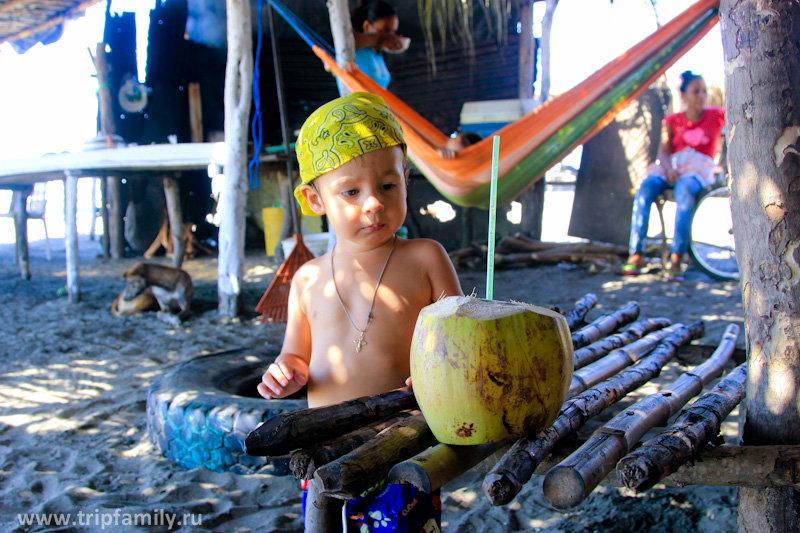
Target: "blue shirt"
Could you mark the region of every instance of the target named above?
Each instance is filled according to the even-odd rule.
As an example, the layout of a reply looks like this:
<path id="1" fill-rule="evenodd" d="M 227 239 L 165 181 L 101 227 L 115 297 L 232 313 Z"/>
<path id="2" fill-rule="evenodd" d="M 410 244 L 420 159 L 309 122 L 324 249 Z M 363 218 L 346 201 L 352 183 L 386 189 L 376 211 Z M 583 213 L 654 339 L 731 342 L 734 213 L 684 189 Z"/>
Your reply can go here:
<path id="1" fill-rule="evenodd" d="M 366 48 L 357 49 L 355 53 L 355 61 L 358 68 L 385 89 L 387 88 L 391 78 L 391 75 L 386 65 L 382 52 L 376 51 L 371 47 L 364 47 Z M 337 84 L 339 87 L 340 94 L 342 94 L 343 82 L 337 78 Z"/>

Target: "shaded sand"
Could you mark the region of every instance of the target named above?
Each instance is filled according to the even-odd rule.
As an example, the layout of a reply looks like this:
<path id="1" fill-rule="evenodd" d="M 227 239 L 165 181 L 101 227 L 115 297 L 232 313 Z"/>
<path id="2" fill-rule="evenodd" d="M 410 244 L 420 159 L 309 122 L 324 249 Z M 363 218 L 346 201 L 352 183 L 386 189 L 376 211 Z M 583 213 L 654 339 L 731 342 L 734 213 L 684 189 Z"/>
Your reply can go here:
<path id="1" fill-rule="evenodd" d="M 2 333 L 0 384 L 0 531 L 48 530 L 71 531 L 135 531 L 144 528 L 117 524 L 103 527 L 102 520 L 122 520 L 123 514 L 148 513 L 162 524 L 147 531 L 168 531 L 166 519 L 182 519 L 184 513 L 194 513 L 189 525 L 172 527 L 172 531 L 298 531 L 302 529 L 299 488 L 295 479 L 267 474 L 241 475 L 215 473 L 204 469 L 184 470 L 160 455 L 149 442 L 145 427 L 146 394 L 153 377 L 194 356 L 239 347 L 280 346 L 283 326 L 260 324 L 257 316 L 226 324 L 216 313 L 216 259 L 189 260 L 185 265 L 195 281 L 195 313 L 182 327 L 172 328 L 152 316 L 113 318 L 107 310 L 123 286 L 121 274 L 138 259 L 103 261 L 95 258 L 98 244 L 81 236 L 82 303 L 74 305 L 56 293 L 65 283 L 63 241 L 54 241 L 54 260 L 46 262 L 42 241 L 32 244 L 32 281 L 22 282 L 15 264 L 13 245 L 0 245 L 0 326 Z M 541 493 L 541 478 L 534 478 L 510 505 L 493 509 L 480 491 L 481 474 L 470 472 L 448 484 L 443 491 L 443 521 L 446 532 L 495 531 L 734 531 L 736 496 L 735 489 L 706 487 L 655 489 L 641 495 L 601 485 L 580 507 L 564 514 L 550 509 Z M 705 345 L 716 342 L 729 322 L 742 322 L 741 299 L 737 284 L 716 282 L 693 270 L 683 284 L 665 283 L 653 275 L 622 279 L 605 270 L 591 275 L 584 266 L 569 270 L 550 266 L 496 272 L 495 299 L 511 299 L 568 310 L 583 293 L 595 292 L 600 304 L 589 314 L 589 320 L 635 299 L 642 303 L 644 317 L 667 316 L 677 321 L 706 320 Z M 276 267 L 260 253 L 248 256 L 246 303 L 252 309 L 267 285 Z M 71 513 L 72 520 L 89 526 L 21 528 L 18 513 Z M 460 271 L 464 291 L 484 294 L 484 273 Z M 661 382 L 689 369 L 691 363 L 672 362 Z M 734 443 L 738 427 L 729 421 L 724 434 Z M 645 392 L 658 390 L 651 384 Z"/>

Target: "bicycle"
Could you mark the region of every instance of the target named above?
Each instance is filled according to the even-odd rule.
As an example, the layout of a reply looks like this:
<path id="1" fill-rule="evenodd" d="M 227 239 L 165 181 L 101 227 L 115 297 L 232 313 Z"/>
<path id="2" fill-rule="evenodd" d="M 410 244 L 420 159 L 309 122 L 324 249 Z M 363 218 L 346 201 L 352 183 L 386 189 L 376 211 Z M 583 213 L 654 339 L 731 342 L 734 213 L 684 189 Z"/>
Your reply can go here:
<path id="1" fill-rule="evenodd" d="M 701 192 L 698 199 L 691 223 L 689 254 L 699 269 L 714 279 L 722 281 L 738 281 L 740 277 L 736 257 L 730 201 L 730 190 L 723 180 Z M 661 243 L 662 259 L 665 265 L 669 250 L 669 243 L 664 231 L 665 225 L 662 211 L 664 202 L 673 199 L 665 195 L 657 201 L 659 219 L 662 229 L 660 237 Z"/>

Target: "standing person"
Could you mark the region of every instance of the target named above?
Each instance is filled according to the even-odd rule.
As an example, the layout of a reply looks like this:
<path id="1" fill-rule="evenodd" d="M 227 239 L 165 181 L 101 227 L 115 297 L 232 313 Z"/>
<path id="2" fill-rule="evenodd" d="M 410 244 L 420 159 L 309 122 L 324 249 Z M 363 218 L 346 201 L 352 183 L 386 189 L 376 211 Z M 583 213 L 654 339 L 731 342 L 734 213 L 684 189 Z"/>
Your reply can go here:
<path id="1" fill-rule="evenodd" d="M 395 33 L 399 26 L 399 18 L 394 8 L 389 4 L 381 0 L 373 0 L 363 4 L 359 4 L 351 14 L 351 19 L 355 44 L 355 62 L 359 69 L 379 84 L 382 88 L 386 89 L 391 79 L 391 75 L 384 60 L 383 52 L 398 53 L 406 50 L 411 40 Z M 340 94 L 346 94 L 346 89 L 341 81 L 337 79 Z"/>
<path id="2" fill-rule="evenodd" d="M 715 157 L 724 124 L 724 109 L 716 107 L 706 107 L 707 93 L 705 81 L 700 75 L 687 71 L 682 74 L 680 92 L 686 111 L 664 117 L 657 163 L 648 166 L 647 174 L 636 193 L 634 201 L 629 249 L 630 255 L 620 274 L 625 275 L 637 275 L 645 264 L 645 242 L 652 203 L 667 189 L 673 189 L 677 206 L 674 237 L 666 270 L 666 279 L 670 281 L 682 281 L 682 258 L 688 249 L 692 217 L 698 194 L 705 188 L 714 184 Z"/>
<path id="3" fill-rule="evenodd" d="M 282 351 L 263 376 L 257 390 L 266 399 L 286 397 L 307 384 L 308 403 L 311 408 L 400 388 L 410 374 L 410 345 L 419 310 L 445 296 L 463 294 L 452 263 L 440 244 L 428 239 L 407 240 L 394 235 L 406 219 L 406 149 L 401 128 L 381 97 L 359 91 L 324 105 L 311 114 L 302 127 L 296 145 L 302 183 L 294 192 L 305 215 L 326 215 L 338 239 L 333 250 L 302 265 L 292 280 L 288 305 L 288 319 Z M 375 488 L 369 495 L 349 501 L 345 507 L 347 520 L 363 525 L 380 512 L 381 521 L 416 531 L 439 525 L 441 510 L 438 492 L 428 495 L 409 485 L 389 485 Z"/>

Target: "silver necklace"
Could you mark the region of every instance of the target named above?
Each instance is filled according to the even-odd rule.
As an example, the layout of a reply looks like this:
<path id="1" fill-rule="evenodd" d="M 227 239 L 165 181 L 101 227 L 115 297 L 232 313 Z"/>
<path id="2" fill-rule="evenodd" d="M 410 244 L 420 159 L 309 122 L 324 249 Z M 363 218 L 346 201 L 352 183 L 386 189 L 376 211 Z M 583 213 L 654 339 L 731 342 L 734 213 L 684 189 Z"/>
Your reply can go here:
<path id="1" fill-rule="evenodd" d="M 396 246 L 397 236 L 395 235 L 394 242 L 384 264 L 378 279 L 367 316 L 366 323 L 363 329 L 358 328 L 351 317 L 349 312 L 341 297 L 335 280 L 334 261 L 334 256 L 335 246 L 331 253 L 331 272 L 336 295 L 347 317 L 351 324 L 360 334 L 354 342 L 357 354 L 362 349 L 363 345 L 367 344 L 365 340 L 365 333 L 368 327 L 372 317 L 372 312 L 379 287 L 389 261 Z"/>

